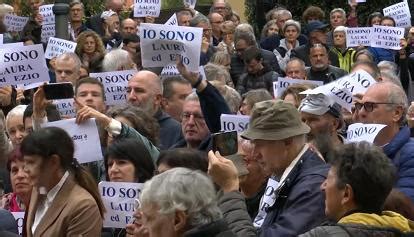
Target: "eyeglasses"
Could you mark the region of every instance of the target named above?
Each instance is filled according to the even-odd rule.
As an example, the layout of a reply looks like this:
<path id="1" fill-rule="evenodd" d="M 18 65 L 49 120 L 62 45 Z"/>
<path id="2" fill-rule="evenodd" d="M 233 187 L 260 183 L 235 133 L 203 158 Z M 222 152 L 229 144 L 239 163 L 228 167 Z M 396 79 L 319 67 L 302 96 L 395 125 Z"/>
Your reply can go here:
<path id="1" fill-rule="evenodd" d="M 194 121 L 199 122 L 203 120 L 204 120 L 204 116 L 200 114 L 196 113 L 183 112 L 181 116 L 183 121 L 188 121 L 191 117 L 192 116 L 194 117 Z"/>
<path id="2" fill-rule="evenodd" d="M 376 106 L 377 105 L 382 104 L 391 105 L 396 103 L 377 102 L 379 103 L 375 102 L 369 102 L 361 103 L 357 102 L 356 104 L 355 102 L 355 109 L 358 111 L 362 109 L 363 106 L 364 108 L 367 112 L 372 112 Z"/>

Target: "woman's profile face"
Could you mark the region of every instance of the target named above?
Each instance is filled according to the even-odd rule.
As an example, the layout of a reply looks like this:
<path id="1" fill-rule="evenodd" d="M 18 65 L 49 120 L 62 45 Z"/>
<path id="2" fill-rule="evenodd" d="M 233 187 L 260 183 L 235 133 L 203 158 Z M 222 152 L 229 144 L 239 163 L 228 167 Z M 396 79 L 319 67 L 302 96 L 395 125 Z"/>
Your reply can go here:
<path id="1" fill-rule="evenodd" d="M 25 195 L 31 192 L 32 188 L 32 186 L 30 183 L 29 177 L 28 173 L 24 170 L 24 161 L 18 160 L 11 162 L 10 171 L 10 176 L 12 188 L 13 192 L 17 194 L 18 195 Z"/>
<path id="2" fill-rule="evenodd" d="M 134 164 L 130 161 L 126 159 L 115 159 L 112 157 L 108 157 L 107 163 L 108 169 L 108 176 L 110 181 L 113 182 L 136 182 L 138 181 L 135 176 L 135 168 Z"/>

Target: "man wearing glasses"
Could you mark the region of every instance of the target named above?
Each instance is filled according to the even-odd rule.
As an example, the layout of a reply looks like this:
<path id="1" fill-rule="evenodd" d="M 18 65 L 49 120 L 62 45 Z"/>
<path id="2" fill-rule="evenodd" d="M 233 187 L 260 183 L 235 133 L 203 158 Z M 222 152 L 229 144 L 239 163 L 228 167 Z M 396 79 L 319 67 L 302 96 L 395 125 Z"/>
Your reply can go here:
<path id="1" fill-rule="evenodd" d="M 354 118 L 359 122 L 366 123 L 374 123 L 387 125 L 377 136 L 374 142 L 376 145 L 382 147 L 384 152 L 391 160 L 398 170 L 398 179 L 395 186 L 406 195 L 414 202 L 414 141 L 410 136 L 410 130 L 406 123 L 406 116 L 408 105 L 407 97 L 403 89 L 399 86 L 390 82 L 381 82 L 370 86 L 360 101 L 355 104 Z"/>

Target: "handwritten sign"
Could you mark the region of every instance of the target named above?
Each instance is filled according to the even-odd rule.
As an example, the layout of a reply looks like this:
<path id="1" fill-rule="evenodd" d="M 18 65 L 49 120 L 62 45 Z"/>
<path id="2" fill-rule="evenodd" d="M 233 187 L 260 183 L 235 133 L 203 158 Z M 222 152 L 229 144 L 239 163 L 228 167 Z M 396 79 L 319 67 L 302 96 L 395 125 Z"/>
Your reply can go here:
<path id="1" fill-rule="evenodd" d="M 42 25 L 56 24 L 55 23 L 55 16 L 53 12 L 53 8 L 54 4 L 46 4 L 48 5 L 43 5 L 39 7 L 39 12 L 42 16 L 43 18 Z"/>
<path id="2" fill-rule="evenodd" d="M 33 83 L 49 81 L 50 80 L 47 67 L 44 58 L 44 53 L 42 45 L 38 44 L 38 45 L 23 46 L 11 48 L 4 48 L 0 49 L 0 62 L 2 62 L 0 65 L 0 86 L 11 85 L 17 85 L 22 84 L 27 85 Z"/>
<path id="3" fill-rule="evenodd" d="M 236 131 L 240 133 L 246 130 L 248 126 L 249 122 L 250 116 L 240 115 L 227 114 L 223 114 L 220 116 L 221 126 L 221 130 L 224 131 Z"/>
<path id="4" fill-rule="evenodd" d="M 407 27 L 411 27 L 411 16 L 409 6 L 407 2 L 401 2 L 390 6 L 383 9 L 384 16 L 390 16 L 395 20 L 396 24 L 397 27 L 401 27 L 403 28 Z"/>
<path id="5" fill-rule="evenodd" d="M 279 77 L 278 80 L 279 81 L 273 82 L 274 93 L 274 97 L 276 98 L 280 98 L 285 90 L 291 85 L 294 84 L 308 84 L 316 86 L 316 87 L 319 86 L 323 85 L 323 81 L 304 80 L 298 79 L 293 79 L 285 77 Z"/>
<path id="6" fill-rule="evenodd" d="M 169 26 L 144 23 L 140 25 L 140 30 L 142 62 L 144 67 L 162 67 L 168 65 L 175 64 L 177 55 L 181 55 L 182 62 L 192 71 L 197 71 L 199 65 L 201 45 L 202 35 L 202 29 L 195 27 Z"/>
<path id="7" fill-rule="evenodd" d="M 123 71 L 119 71 L 99 73 L 92 73 L 88 75 L 91 77 L 96 78 L 101 81 L 104 86 L 105 90 L 105 101 L 107 105 L 118 105 L 126 103 L 126 92 L 129 80 L 138 71 L 134 70 L 125 70 Z"/>
<path id="8" fill-rule="evenodd" d="M 43 127 L 58 127 L 64 129 L 69 135 L 72 139 L 75 145 L 75 152 L 74 157 L 81 163 L 86 163 L 95 161 L 102 160 L 102 154 L 99 136 L 97 127 L 95 119 L 90 119 L 80 124 L 75 124 L 75 118 L 71 118 L 73 119 L 62 120 L 51 122 L 46 123 L 41 125 Z"/>
<path id="9" fill-rule="evenodd" d="M 134 17 L 148 17 L 146 16 L 158 17 L 160 14 L 161 4 L 161 0 L 134 0 Z"/>
<path id="10" fill-rule="evenodd" d="M 64 118 L 72 118 L 76 117 L 76 110 L 73 97 L 69 99 L 66 99 L 54 100 L 53 103 L 56 107 L 59 112 L 61 117 Z"/>
<path id="11" fill-rule="evenodd" d="M 22 234 L 24 223 L 24 218 L 25 212 L 11 212 L 14 217 L 17 224 L 19 236 L 22 236 Z"/>
<path id="12" fill-rule="evenodd" d="M 6 27 L 7 27 L 7 31 L 15 32 L 19 32 L 23 30 L 24 27 L 27 23 L 29 19 L 28 17 L 22 17 L 14 15 L 8 14 L 6 14 L 3 21 Z"/>
<path id="13" fill-rule="evenodd" d="M 347 140 L 346 138 L 347 143 L 356 142 L 367 141 L 365 142 L 373 143 L 375 138 L 382 129 L 388 125 L 378 124 L 372 124 L 354 123 L 356 124 L 352 124 L 348 127 L 347 134 Z"/>
<path id="14" fill-rule="evenodd" d="M 67 52 L 75 52 L 76 47 L 77 43 L 58 38 L 50 37 L 48 41 L 48 42 L 45 54 L 45 58 L 50 59 L 51 59 L 60 55 Z"/>
<path id="15" fill-rule="evenodd" d="M 397 50 L 401 49 L 400 42 L 401 39 L 404 38 L 404 33 L 405 29 L 403 28 L 396 27 L 378 26 L 377 25 L 373 27 L 371 43 L 371 46 L 380 48 Z"/>
<path id="16" fill-rule="evenodd" d="M 349 47 L 370 46 L 371 44 L 371 35 L 372 27 L 359 27 L 353 28 L 349 27 L 347 28 L 346 37 L 346 43 L 347 47 Z"/>
<path id="17" fill-rule="evenodd" d="M 356 71 L 336 80 L 335 83 L 347 89 L 353 94 L 364 94 L 369 87 L 374 84 L 377 83 L 375 79 L 367 72 L 364 70 L 358 70 Z"/>
<path id="18" fill-rule="evenodd" d="M 183 0 L 183 3 L 185 7 L 193 9 L 195 8 L 197 1 L 198 0 Z"/>
<path id="19" fill-rule="evenodd" d="M 124 228 L 127 224 L 131 223 L 132 217 L 135 211 L 135 199 L 139 199 L 143 187 L 142 183 L 113 182 L 100 182 L 98 186 L 106 212 L 104 218 L 103 227 L 120 228 Z"/>
<path id="20" fill-rule="evenodd" d="M 278 181 L 277 181 L 272 177 L 271 176 L 268 180 L 264 195 L 263 196 L 260 202 L 259 207 L 258 213 L 253 222 L 253 224 L 256 228 L 260 228 L 262 225 L 266 217 L 267 213 L 266 211 L 268 207 L 270 207 L 274 205 L 276 200 L 276 191 L 279 185 Z"/>
<path id="21" fill-rule="evenodd" d="M 178 22 L 177 17 L 175 12 L 167 21 L 164 25 L 169 25 L 178 26 Z"/>
<path id="22" fill-rule="evenodd" d="M 47 43 L 49 38 L 55 36 L 55 24 L 52 24 L 48 25 L 44 25 L 42 26 L 41 37 L 41 42 L 46 43 Z"/>

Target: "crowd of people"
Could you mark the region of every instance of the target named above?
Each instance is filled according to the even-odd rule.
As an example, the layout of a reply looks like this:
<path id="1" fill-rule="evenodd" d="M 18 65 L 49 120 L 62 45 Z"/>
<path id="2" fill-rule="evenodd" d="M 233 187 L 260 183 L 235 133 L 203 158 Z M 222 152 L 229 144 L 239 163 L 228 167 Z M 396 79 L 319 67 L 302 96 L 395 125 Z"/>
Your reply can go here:
<path id="1" fill-rule="evenodd" d="M 28 90 L 13 86 L 0 87 L 0 236 L 17 236 L 17 224 L 12 213 L 23 212 L 22 236 L 87 236 L 170 237 L 233 236 L 414 236 L 414 107 L 408 102 L 414 95 L 411 85 L 414 75 L 414 27 L 407 28 L 399 50 L 394 50 L 368 46 L 348 47 L 346 43 L 347 29 L 351 27 L 396 26 L 394 18 L 373 12 L 365 23 L 357 15 L 357 4 L 352 1 L 348 9 L 335 8 L 329 13 L 317 6 L 309 6 L 301 16 L 293 16 L 288 7 L 276 7 L 265 14 L 267 22 L 257 37 L 251 24 L 241 22 L 240 17 L 225 0 L 213 0 L 210 11 L 205 15 L 188 7 L 176 12 L 178 26 L 198 27 L 203 29 L 199 65 L 204 67 L 205 79 L 200 73 L 189 70 L 178 58 L 176 62 L 178 75 L 161 75 L 162 68 L 143 68 L 139 32 L 141 23 L 165 24 L 156 18 L 121 14 L 125 9 L 124 0 L 106 0 L 104 12 L 86 18 L 83 2 L 72 0 L 69 13 L 70 40 L 77 43 L 76 49 L 47 60 L 50 83 L 69 82 L 73 84 L 76 125 L 94 119 L 98 128 L 103 160 L 81 164 L 73 157 L 77 148 L 68 132 L 61 128 L 44 126 L 49 122 L 68 119 L 46 96 L 45 84 Z M 133 219 L 122 228 L 109 228 L 103 225 L 106 211 L 98 186 L 99 181 L 135 183 L 144 184 L 134 209 Z M 362 70 L 376 81 L 363 93 L 354 94 L 351 111 L 344 107 L 328 93 L 302 93 L 316 88 L 312 83 L 293 83 L 278 97 L 273 84 L 282 78 L 315 81 L 325 85 Z M 0 4 L 0 32 L 5 43 L 42 44 L 42 17 L 39 8 L 44 2 L 31 0 L 32 15 L 22 32 L 8 32 L 3 21 L 5 14 L 13 14 L 13 8 L 6 4 Z M 212 135 L 222 131 L 220 116 L 224 114 L 249 115 L 249 126 L 238 135 L 238 152 L 226 157 L 213 150 Z M 89 73 L 135 70 L 125 91 L 126 104 L 113 106 L 106 105 L 104 85 Z M 346 128 L 356 123 L 386 125 L 372 141 L 348 142 Z"/>

